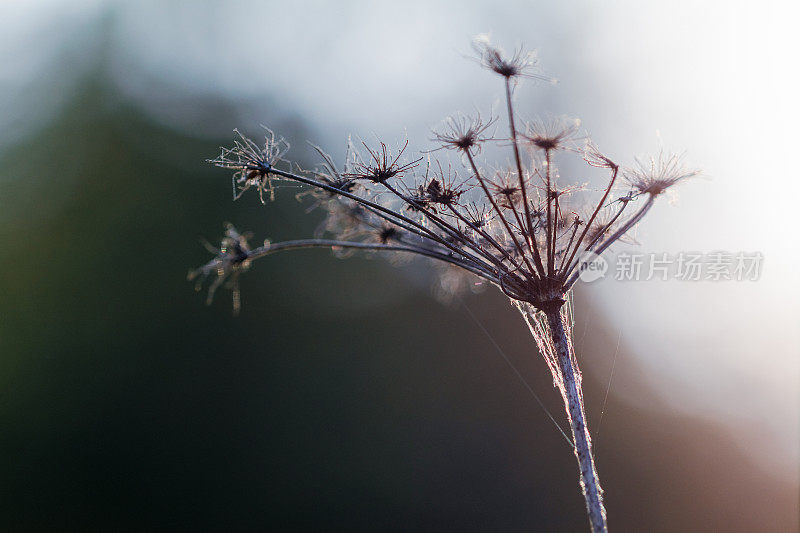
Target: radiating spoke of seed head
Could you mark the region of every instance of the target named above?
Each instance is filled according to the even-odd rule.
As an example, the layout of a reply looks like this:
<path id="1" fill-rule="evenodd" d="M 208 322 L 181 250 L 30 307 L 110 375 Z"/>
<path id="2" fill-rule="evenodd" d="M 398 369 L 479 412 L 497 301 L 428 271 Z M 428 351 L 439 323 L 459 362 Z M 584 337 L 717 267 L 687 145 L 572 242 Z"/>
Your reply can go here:
<path id="1" fill-rule="evenodd" d="M 502 48 L 493 44 L 487 34 L 481 34 L 474 39 L 472 45 L 477 61 L 485 68 L 507 79 L 522 78 L 533 78 L 552 82 L 553 79 L 537 73 L 538 61 L 535 52 L 525 50 L 522 46 L 508 54 Z"/>
<path id="2" fill-rule="evenodd" d="M 540 150 L 552 150 L 575 149 L 574 143 L 578 140 L 578 132 L 581 123 L 579 119 L 567 117 L 550 117 L 531 120 L 525 123 L 525 129 L 521 136 L 530 146 Z"/>
<path id="3" fill-rule="evenodd" d="M 482 145 L 487 142 L 493 140 L 492 136 L 486 133 L 493 126 L 497 119 L 492 117 L 485 121 L 477 112 L 474 116 L 459 114 L 447 118 L 440 127 L 433 131 L 433 141 L 439 144 L 439 148 L 445 148 L 465 151 L 470 150 L 474 153 L 479 153 Z"/>
<path id="4" fill-rule="evenodd" d="M 683 162 L 682 155 L 670 154 L 662 152 L 655 157 L 647 159 L 637 159 L 635 166 L 623 168 L 622 172 L 626 181 L 636 193 L 656 196 L 662 194 L 668 189 L 685 180 L 698 175 L 699 171 L 687 168 Z"/>

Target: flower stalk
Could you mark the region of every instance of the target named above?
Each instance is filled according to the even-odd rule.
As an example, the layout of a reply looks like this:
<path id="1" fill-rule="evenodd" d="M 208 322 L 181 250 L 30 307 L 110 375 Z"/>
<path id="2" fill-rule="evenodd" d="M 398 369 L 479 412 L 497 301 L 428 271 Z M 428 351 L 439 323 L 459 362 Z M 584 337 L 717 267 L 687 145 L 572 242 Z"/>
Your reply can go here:
<path id="1" fill-rule="evenodd" d="M 592 451 L 590 435 L 586 421 L 580 375 L 571 340 L 565 331 L 562 313 L 558 310 L 552 310 L 545 313 L 556 354 L 556 359 L 561 376 L 562 385 L 560 389 L 570 424 L 575 454 L 580 468 L 580 484 L 585 500 L 590 523 L 593 533 L 607 533 L 606 514 L 601 489 Z"/>

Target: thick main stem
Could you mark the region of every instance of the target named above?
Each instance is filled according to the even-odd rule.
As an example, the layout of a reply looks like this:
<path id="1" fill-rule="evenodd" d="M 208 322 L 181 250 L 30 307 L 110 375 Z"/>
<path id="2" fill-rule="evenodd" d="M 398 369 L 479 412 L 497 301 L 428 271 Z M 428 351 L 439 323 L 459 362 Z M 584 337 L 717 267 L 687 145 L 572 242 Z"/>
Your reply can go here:
<path id="1" fill-rule="evenodd" d="M 580 483 L 585 499 L 592 531 L 596 533 L 607 533 L 606 512 L 603 504 L 602 493 L 591 450 L 591 440 L 585 418 L 581 386 L 572 355 L 572 347 L 565 330 L 561 313 L 558 308 L 546 313 L 550 332 L 556 351 L 556 362 L 562 376 L 562 392 L 572 432 L 575 453 L 580 467 Z"/>

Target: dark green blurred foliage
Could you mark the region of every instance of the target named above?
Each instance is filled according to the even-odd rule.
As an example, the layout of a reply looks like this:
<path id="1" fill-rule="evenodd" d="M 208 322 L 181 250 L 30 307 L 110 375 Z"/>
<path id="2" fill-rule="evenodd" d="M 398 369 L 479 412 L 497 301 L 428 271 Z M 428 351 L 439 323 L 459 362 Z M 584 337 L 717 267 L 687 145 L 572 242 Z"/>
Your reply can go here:
<path id="1" fill-rule="evenodd" d="M 587 525 L 572 452 L 463 308 L 433 302 L 425 287 L 381 260 L 334 259 L 325 251 L 307 251 L 261 259 L 242 279 L 243 313 L 233 319 L 227 290 L 208 308 L 185 280 L 187 270 L 209 259 L 198 238 L 217 239 L 224 220 L 255 233 L 255 239 L 310 236 L 320 215 L 305 215 L 288 188 L 273 205 L 262 206 L 252 194 L 233 204 L 228 174 L 203 163 L 231 139 L 196 137 L 162 126 L 118 94 L 100 69 L 89 76 L 47 126 L 0 155 L 0 259 L 4 268 L 0 283 L 0 528 L 4 530 L 302 530 L 583 531 Z M 774 532 L 787 521 L 781 489 L 744 462 L 727 435 L 706 423 L 664 414 L 654 399 L 640 411 L 611 396 L 598 445 L 599 469 L 607 491 L 610 522 L 616 531 L 748 531 L 755 524 Z M 501 296 L 492 292 L 466 300 L 560 421 L 559 399 L 521 319 Z M 606 377 L 615 338 L 604 336 L 602 320 L 579 342 L 581 358 L 597 357 Z M 224 101 L 200 101 L 195 109 L 199 120 L 229 121 Z M 596 421 L 606 383 L 585 378 L 590 419 Z M 295 142 L 310 136 L 299 120 L 270 124 Z M 642 379 L 632 361 L 620 354 L 619 386 Z M 743 473 L 725 479 L 728 461 L 736 461 Z"/>
<path id="2" fill-rule="evenodd" d="M 433 302 L 425 290 L 415 290 L 384 261 L 336 260 L 325 252 L 304 252 L 262 260 L 243 280 L 244 313 L 237 319 L 231 317 L 229 292 L 221 291 L 210 309 L 185 280 L 187 269 L 209 259 L 197 238 L 217 238 L 226 219 L 262 238 L 310 235 L 319 216 L 304 216 L 291 190 L 282 191 L 278 201 L 264 208 L 252 195 L 233 205 L 228 175 L 204 163 L 226 139 L 197 139 L 160 127 L 116 95 L 101 73 L 92 75 L 46 128 L 3 154 L 3 263 L 8 267 L 2 280 L 2 390 L 3 520 L 8 528 L 169 528 L 340 525 L 370 527 L 475 524 L 542 522 L 546 510 L 526 500 L 510 504 L 507 484 L 547 495 L 551 480 L 523 475 L 502 449 L 514 441 L 511 429 L 489 415 L 504 406 L 483 407 L 486 397 L 465 405 L 461 387 L 481 389 L 471 369 L 488 361 L 462 351 L 475 330 L 463 315 Z M 537 427 L 544 418 L 532 410 L 514 415 L 520 426 Z M 559 518 L 581 524 L 580 499 L 574 498 L 575 512 Z M 304 135 L 296 125 L 280 124 L 281 133 L 294 137 Z M 562 477 L 559 485 L 566 494 L 574 492 L 574 479 Z M 557 433 L 541 423 L 545 439 L 557 442 Z M 564 454 L 560 466 L 571 468 L 569 452 Z"/>

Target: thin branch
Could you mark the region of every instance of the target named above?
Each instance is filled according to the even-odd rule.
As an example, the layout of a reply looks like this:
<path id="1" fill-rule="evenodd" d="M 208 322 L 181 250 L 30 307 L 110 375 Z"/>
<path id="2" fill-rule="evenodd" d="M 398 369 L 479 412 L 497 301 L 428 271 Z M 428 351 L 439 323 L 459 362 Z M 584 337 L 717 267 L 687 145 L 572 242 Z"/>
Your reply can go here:
<path id="1" fill-rule="evenodd" d="M 527 258 L 525 250 L 519 243 L 511 227 L 505 218 L 491 193 L 486 185 L 484 180 L 481 176 L 473 157 L 470 151 L 466 149 L 465 153 L 471 166 L 476 178 L 490 203 L 505 227 L 508 234 L 513 241 L 516 248 L 520 253 L 523 260 L 530 270 L 530 272 L 523 272 L 527 275 L 534 275 L 534 269 Z"/>
<path id="2" fill-rule="evenodd" d="M 410 246 L 401 246 L 384 244 L 321 239 L 301 239 L 268 244 L 254 249 L 248 253 L 248 260 L 254 260 L 280 251 L 284 251 L 308 248 L 340 248 L 383 251 L 392 252 L 408 252 L 446 262 L 464 268 L 481 277 L 493 283 L 499 283 L 498 279 L 493 272 L 487 270 L 468 263 L 451 256 L 434 251 Z"/>
<path id="3" fill-rule="evenodd" d="M 566 263 L 568 265 L 570 265 L 588 231 L 604 204 L 617 178 L 619 169 L 616 165 L 613 169 L 612 177 L 601 199 L 598 203 L 579 238 Z M 570 251 L 568 247 L 566 251 Z"/>

